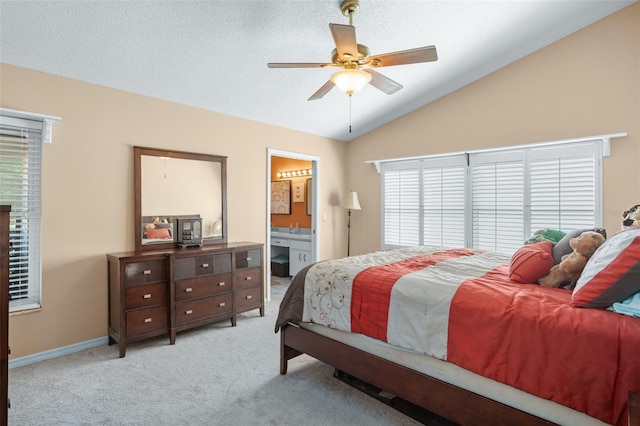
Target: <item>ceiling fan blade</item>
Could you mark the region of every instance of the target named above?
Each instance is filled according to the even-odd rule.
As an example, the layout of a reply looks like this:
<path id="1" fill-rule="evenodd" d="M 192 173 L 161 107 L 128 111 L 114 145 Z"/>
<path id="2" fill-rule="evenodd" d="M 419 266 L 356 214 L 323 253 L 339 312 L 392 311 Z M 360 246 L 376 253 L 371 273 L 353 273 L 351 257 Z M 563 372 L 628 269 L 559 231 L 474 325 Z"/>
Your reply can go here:
<path id="1" fill-rule="evenodd" d="M 387 77 L 371 69 L 362 69 L 373 77 L 369 83 L 370 84 L 388 95 L 392 94 L 403 88 L 402 85 Z"/>
<path id="2" fill-rule="evenodd" d="M 323 63 L 268 63 L 268 68 L 320 68 L 334 65 L 333 64 Z"/>
<path id="3" fill-rule="evenodd" d="M 308 98 L 309 102 L 311 100 L 316 100 L 321 98 L 332 89 L 335 85 L 332 80 L 328 80 L 322 87 L 315 92 L 312 96 Z"/>
<path id="4" fill-rule="evenodd" d="M 355 27 L 351 25 L 329 24 L 332 34 L 339 56 L 344 60 L 350 59 L 354 60 L 358 60 L 358 50 L 356 40 Z"/>
<path id="5" fill-rule="evenodd" d="M 370 56 L 368 60 L 374 62 L 371 66 L 378 67 L 392 66 L 435 61 L 438 60 L 436 48 L 435 46 L 427 46 L 418 48 L 378 55 Z M 375 62 L 379 62 L 376 66 Z"/>

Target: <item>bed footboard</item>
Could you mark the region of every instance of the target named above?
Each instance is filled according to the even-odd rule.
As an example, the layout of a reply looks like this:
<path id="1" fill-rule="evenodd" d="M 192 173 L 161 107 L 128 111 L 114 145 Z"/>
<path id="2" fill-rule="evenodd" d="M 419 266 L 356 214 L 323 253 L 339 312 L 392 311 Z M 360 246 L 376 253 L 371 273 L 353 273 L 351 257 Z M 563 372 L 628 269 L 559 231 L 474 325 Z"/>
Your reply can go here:
<path id="1" fill-rule="evenodd" d="M 549 425 L 554 424 L 548 421 L 423 374 L 334 340 L 293 325 L 287 325 L 281 329 L 281 349 L 280 374 L 286 374 L 288 360 L 304 353 L 377 387 L 383 389 L 425 409 L 462 425 Z"/>

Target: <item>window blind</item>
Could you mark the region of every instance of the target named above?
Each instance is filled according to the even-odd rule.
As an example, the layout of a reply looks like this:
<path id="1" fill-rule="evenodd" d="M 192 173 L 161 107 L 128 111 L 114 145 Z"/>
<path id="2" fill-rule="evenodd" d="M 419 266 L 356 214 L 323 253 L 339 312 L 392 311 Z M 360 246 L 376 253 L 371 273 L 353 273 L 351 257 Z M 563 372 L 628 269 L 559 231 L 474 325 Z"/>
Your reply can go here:
<path id="1" fill-rule="evenodd" d="M 420 244 L 420 195 L 421 191 L 420 180 L 420 171 L 418 162 L 391 164 L 386 167 L 382 178 L 384 231 L 383 245 L 388 248 L 392 247 L 413 246 Z"/>
<path id="2" fill-rule="evenodd" d="M 562 147 L 534 149 L 529 153 L 530 169 L 531 231 L 547 227 L 566 231 L 573 229 L 586 228 L 601 223 L 602 219 L 598 209 L 599 201 L 600 164 L 599 147 L 597 143 L 591 142 Z"/>
<path id="3" fill-rule="evenodd" d="M 40 306 L 41 274 L 40 247 L 40 185 L 42 149 L 42 122 L 18 118 L 0 116 L 0 204 L 11 205 L 10 224 L 9 280 L 10 310 L 35 308 Z"/>
<path id="4" fill-rule="evenodd" d="M 423 177 L 423 234 L 421 244 L 454 247 L 465 247 L 465 219 L 466 156 L 462 155 L 457 155 L 447 158 L 430 159 L 421 161 Z"/>
<path id="5" fill-rule="evenodd" d="M 524 172 L 525 168 L 523 151 L 472 154 L 470 158 L 471 186 L 470 190 L 471 198 L 472 237 L 471 246 L 478 249 L 509 252 L 522 245 L 525 239 L 524 206 Z"/>

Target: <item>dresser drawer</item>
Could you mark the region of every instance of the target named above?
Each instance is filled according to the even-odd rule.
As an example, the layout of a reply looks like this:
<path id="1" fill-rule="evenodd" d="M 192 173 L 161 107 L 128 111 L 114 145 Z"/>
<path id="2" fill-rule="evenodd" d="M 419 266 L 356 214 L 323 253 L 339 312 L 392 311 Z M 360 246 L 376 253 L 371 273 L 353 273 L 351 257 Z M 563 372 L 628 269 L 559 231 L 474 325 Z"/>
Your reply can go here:
<path id="1" fill-rule="evenodd" d="M 236 269 L 240 269 L 257 267 L 261 266 L 261 249 L 253 249 L 255 250 L 238 251 L 236 254 Z"/>
<path id="2" fill-rule="evenodd" d="M 227 313 L 231 314 L 232 310 L 232 293 L 225 293 L 225 294 L 194 300 L 178 303 L 176 306 L 175 319 L 178 324 L 184 323 L 222 314 Z"/>
<path id="3" fill-rule="evenodd" d="M 205 277 L 201 277 L 178 281 L 176 281 L 176 292 L 175 297 L 177 301 L 185 300 L 223 293 L 224 292 L 231 291 L 232 288 L 231 273 L 225 274 L 218 274 Z"/>
<path id="4" fill-rule="evenodd" d="M 161 306 L 152 308 L 129 311 L 126 314 L 126 336 L 128 337 L 153 331 L 163 329 L 168 329 L 167 312 L 167 306 Z"/>
<path id="5" fill-rule="evenodd" d="M 274 246 L 285 247 L 289 247 L 289 240 L 280 238 L 272 238 L 271 241 L 271 245 Z"/>
<path id="6" fill-rule="evenodd" d="M 166 260 L 152 260 L 148 261 L 126 263 L 124 267 L 125 272 L 125 276 L 124 280 L 125 286 L 155 282 L 166 281 L 166 275 L 167 271 Z"/>
<path id="7" fill-rule="evenodd" d="M 176 280 L 217 273 L 225 273 L 231 271 L 231 254 L 210 254 L 199 256 L 176 258 L 174 262 L 175 276 Z"/>
<path id="8" fill-rule="evenodd" d="M 235 308 L 237 312 L 242 312 L 251 309 L 257 308 L 262 306 L 262 299 L 261 288 L 259 285 L 258 287 L 248 288 L 242 289 L 235 292 Z"/>
<path id="9" fill-rule="evenodd" d="M 133 286 L 126 288 L 125 297 L 125 309 L 134 309 L 154 305 L 166 305 L 167 299 L 167 287 L 166 283 L 158 283 L 154 284 L 150 284 Z"/>
<path id="10" fill-rule="evenodd" d="M 250 269 L 237 270 L 235 273 L 235 290 L 252 286 L 261 286 L 261 268 L 252 268 Z"/>

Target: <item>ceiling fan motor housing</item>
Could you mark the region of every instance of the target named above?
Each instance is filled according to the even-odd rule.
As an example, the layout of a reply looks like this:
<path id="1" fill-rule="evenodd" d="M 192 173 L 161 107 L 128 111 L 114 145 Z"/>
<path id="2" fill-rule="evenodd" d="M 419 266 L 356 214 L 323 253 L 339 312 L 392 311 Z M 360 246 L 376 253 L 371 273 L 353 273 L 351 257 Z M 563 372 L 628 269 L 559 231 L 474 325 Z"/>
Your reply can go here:
<path id="1" fill-rule="evenodd" d="M 369 48 L 365 45 L 357 44 L 358 58 L 354 58 L 352 62 L 362 62 L 369 56 L 370 52 Z M 338 53 L 337 49 L 333 49 L 332 54 L 331 62 L 337 65 L 343 65 L 346 61 L 340 59 L 339 53 Z"/>

